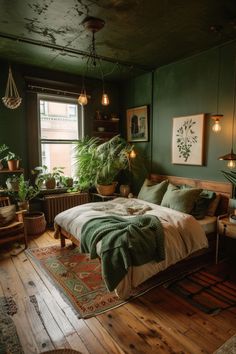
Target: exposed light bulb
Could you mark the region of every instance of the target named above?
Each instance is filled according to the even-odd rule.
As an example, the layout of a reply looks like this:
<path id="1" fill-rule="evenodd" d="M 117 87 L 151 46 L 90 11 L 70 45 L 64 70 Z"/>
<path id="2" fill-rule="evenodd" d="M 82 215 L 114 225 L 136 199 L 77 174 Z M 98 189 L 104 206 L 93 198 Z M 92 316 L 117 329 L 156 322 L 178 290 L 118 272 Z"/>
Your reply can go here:
<path id="1" fill-rule="evenodd" d="M 220 119 L 216 119 L 212 127 L 212 131 L 216 133 L 220 132 L 221 130 L 221 126 L 219 120 Z"/>
<path id="2" fill-rule="evenodd" d="M 131 158 L 135 158 L 136 156 L 136 152 L 132 149 L 129 156 Z"/>
<path id="3" fill-rule="evenodd" d="M 86 92 L 81 92 L 81 93 L 78 99 L 78 103 L 83 106 L 86 105 L 87 105 L 88 101 L 87 97 Z"/>
<path id="4" fill-rule="evenodd" d="M 234 160 L 229 160 L 227 164 L 227 167 L 230 169 L 232 169 L 236 167 L 236 161 Z"/>
<path id="5" fill-rule="evenodd" d="M 109 98 L 107 94 L 103 93 L 101 103 L 104 107 L 105 106 L 109 105 Z"/>

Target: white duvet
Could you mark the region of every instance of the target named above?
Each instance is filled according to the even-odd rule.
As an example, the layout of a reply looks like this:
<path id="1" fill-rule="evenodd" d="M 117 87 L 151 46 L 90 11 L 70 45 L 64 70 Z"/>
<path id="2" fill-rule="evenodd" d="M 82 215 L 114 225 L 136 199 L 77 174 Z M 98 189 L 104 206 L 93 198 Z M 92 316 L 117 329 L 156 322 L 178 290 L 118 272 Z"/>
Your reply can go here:
<path id="1" fill-rule="evenodd" d="M 83 224 L 92 218 L 97 217 L 101 217 L 109 215 L 120 215 L 125 218 L 140 214 L 149 214 L 157 216 L 160 220 L 163 226 L 165 238 L 165 260 L 157 263 L 153 261 L 141 266 L 130 267 L 126 276 L 120 283 L 116 289 L 117 295 L 122 298 L 127 298 L 133 288 L 137 286 L 155 274 L 165 269 L 171 265 L 187 257 L 194 252 L 204 248 L 208 247 L 208 242 L 205 233 L 197 220 L 189 214 L 186 214 L 164 207 L 137 199 L 117 198 L 111 201 L 91 203 L 80 205 L 62 212 L 55 217 L 55 223 L 78 239 L 80 241 L 80 231 Z M 97 247 L 97 251 L 99 255 L 100 244 L 98 242 Z"/>

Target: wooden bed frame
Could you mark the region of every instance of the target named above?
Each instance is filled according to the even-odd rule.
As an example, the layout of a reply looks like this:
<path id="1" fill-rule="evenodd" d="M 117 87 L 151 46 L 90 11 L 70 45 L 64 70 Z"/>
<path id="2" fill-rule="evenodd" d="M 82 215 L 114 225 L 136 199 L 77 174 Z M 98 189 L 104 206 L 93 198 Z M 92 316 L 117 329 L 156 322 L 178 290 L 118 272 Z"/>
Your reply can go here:
<path id="1" fill-rule="evenodd" d="M 173 176 L 153 174 L 150 174 L 149 179 L 158 183 L 168 178 L 169 182 L 175 185 L 188 185 L 194 187 L 208 190 L 213 191 L 220 194 L 221 196 L 220 202 L 216 214 L 219 215 L 226 214 L 228 209 L 228 205 L 229 199 L 232 196 L 233 188 L 232 184 L 228 182 L 222 182 L 203 180 L 189 178 Z M 71 234 L 66 231 L 59 226 L 57 226 L 56 234 L 59 235 L 60 239 L 61 247 L 65 247 L 65 240 L 69 238 L 75 246 L 80 246 L 80 242 Z"/>

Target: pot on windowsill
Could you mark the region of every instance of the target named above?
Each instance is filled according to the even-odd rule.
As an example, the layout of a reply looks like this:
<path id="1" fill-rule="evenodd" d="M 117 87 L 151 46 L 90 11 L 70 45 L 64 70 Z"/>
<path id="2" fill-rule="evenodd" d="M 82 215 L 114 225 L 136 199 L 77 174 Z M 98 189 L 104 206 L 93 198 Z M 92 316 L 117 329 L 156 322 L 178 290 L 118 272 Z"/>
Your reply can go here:
<path id="1" fill-rule="evenodd" d="M 117 184 L 117 182 L 112 182 L 114 183 L 106 185 L 98 184 L 97 183 L 96 188 L 99 194 L 103 196 L 109 196 L 114 194 Z"/>

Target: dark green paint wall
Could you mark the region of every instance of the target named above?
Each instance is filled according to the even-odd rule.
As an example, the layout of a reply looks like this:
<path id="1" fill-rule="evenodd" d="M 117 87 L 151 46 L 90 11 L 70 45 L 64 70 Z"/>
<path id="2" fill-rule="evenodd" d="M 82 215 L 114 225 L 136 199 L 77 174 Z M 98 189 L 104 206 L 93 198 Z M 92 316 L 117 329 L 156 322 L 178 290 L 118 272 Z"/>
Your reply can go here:
<path id="1" fill-rule="evenodd" d="M 145 150 L 151 160 L 150 171 L 163 174 L 183 176 L 202 179 L 225 180 L 220 171 L 226 167 L 225 161 L 219 161 L 218 157 L 230 152 L 231 144 L 234 82 L 234 65 L 236 50 L 236 42 L 225 45 L 220 48 L 215 48 L 190 58 L 185 59 L 160 68 L 155 71 L 153 79 L 153 88 L 152 85 L 151 74 L 147 74 L 133 80 L 125 84 L 123 90 L 124 94 L 123 101 L 123 114 L 125 114 L 125 109 L 131 106 L 137 106 L 145 103 L 151 105 L 151 111 L 153 110 L 151 117 L 151 141 L 145 144 Z M 171 159 L 172 117 L 198 114 L 201 113 L 206 113 L 204 148 L 204 166 L 192 166 L 172 164 Z M 213 122 L 210 117 L 210 113 L 216 113 L 217 105 L 217 90 L 219 66 L 219 52 L 221 57 L 220 61 L 221 65 L 219 87 L 219 113 L 225 114 L 222 120 L 222 131 L 218 134 L 213 133 L 211 129 Z"/>
<path id="2" fill-rule="evenodd" d="M 65 83 L 74 86 L 70 90 L 74 92 L 80 92 L 82 84 L 81 77 L 51 70 L 46 70 L 34 67 L 15 65 L 12 65 L 13 76 L 19 93 L 22 98 L 22 103 L 17 109 L 13 110 L 6 108 L 0 100 L 0 145 L 4 143 L 9 146 L 11 150 L 18 154 L 22 159 L 21 165 L 25 168 L 26 174 L 29 173 L 28 169 L 29 165 L 28 152 L 27 127 L 26 110 L 27 98 L 26 91 L 27 89 L 25 77 L 39 78 L 45 80 L 49 80 L 45 84 L 46 87 L 52 87 L 49 81 L 54 81 L 61 85 L 60 83 Z M 103 107 L 101 104 L 102 88 L 102 81 L 89 79 L 85 81 L 87 93 L 92 96 L 89 103 L 85 108 L 85 134 L 89 136 L 92 130 L 94 116 L 97 109 L 105 113 L 111 113 L 113 112 L 119 114 L 119 91 L 117 85 L 113 83 L 107 82 L 104 84 L 109 95 L 111 104 L 107 107 Z M 8 74 L 8 62 L 0 61 L 1 68 L 0 79 L 0 97 L 4 97 Z M 29 119 L 37 119 L 37 112 L 35 111 Z M 31 152 L 34 146 L 30 146 Z"/>

